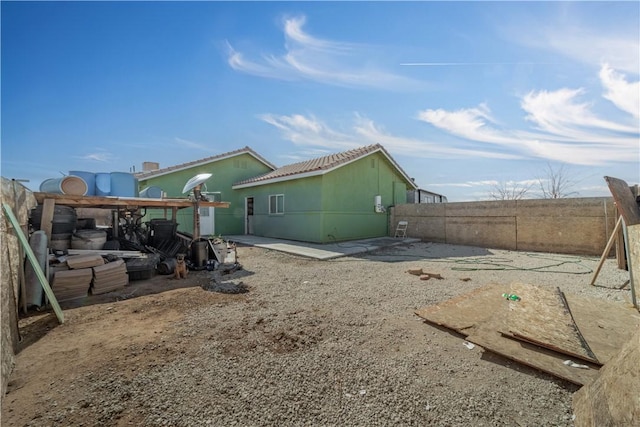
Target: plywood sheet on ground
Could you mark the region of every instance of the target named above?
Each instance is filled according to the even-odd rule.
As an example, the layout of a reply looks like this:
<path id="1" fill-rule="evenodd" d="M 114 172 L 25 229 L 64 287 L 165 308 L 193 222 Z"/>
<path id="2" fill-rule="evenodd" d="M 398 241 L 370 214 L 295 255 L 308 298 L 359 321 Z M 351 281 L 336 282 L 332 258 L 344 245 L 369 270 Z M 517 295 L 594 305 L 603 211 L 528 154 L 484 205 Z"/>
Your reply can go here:
<path id="1" fill-rule="evenodd" d="M 574 322 L 569 308 L 565 302 L 564 296 L 559 289 L 544 288 L 537 286 L 516 283 L 511 285 L 510 293 L 518 295 L 521 299 L 517 301 L 510 301 L 506 310 L 506 320 L 503 325 L 505 329 L 499 329 L 502 333 L 583 360 L 595 363 L 599 362 L 597 358 L 580 332 L 579 328 Z"/>
<path id="2" fill-rule="evenodd" d="M 479 288 L 470 292 L 435 305 L 424 307 L 414 312 L 420 317 L 430 323 L 451 329 L 464 335 L 468 335 L 472 329 L 492 318 L 495 313 L 501 310 L 507 302 L 501 296 L 503 292 L 508 292 L 510 286 L 494 284 Z"/>
<path id="3" fill-rule="evenodd" d="M 572 360 L 566 355 L 526 342 L 506 337 L 495 330 L 504 324 L 504 320 L 497 320 L 494 319 L 476 329 L 474 333 L 468 336 L 467 340 L 482 347 L 487 350 L 522 364 L 553 375 L 557 377 L 578 385 L 588 384 L 597 378 L 599 366 L 586 362 L 577 362 L 582 365 L 587 365 L 589 369 L 575 368 L 565 364 L 565 360 Z"/>
<path id="4" fill-rule="evenodd" d="M 449 328 L 466 336 L 468 340 L 488 350 L 523 364 L 543 371 L 579 385 L 587 384 L 597 377 L 598 365 L 586 362 L 582 363 L 565 354 L 547 349 L 528 343 L 503 336 L 499 331 L 505 329 L 507 309 L 511 303 L 502 298 L 500 294 L 511 291 L 510 285 L 488 285 L 439 304 L 418 309 L 415 313 L 429 323 Z M 636 311 L 624 304 L 611 302 L 598 299 L 565 294 L 579 330 L 601 362 L 606 363 L 628 338 L 631 331 L 637 330 L 639 320 Z M 563 362 L 568 359 L 590 366 L 590 370 L 567 366 Z"/>
<path id="5" fill-rule="evenodd" d="M 640 331 L 638 331 L 622 348 L 600 371 L 599 377 L 594 381 L 576 392 L 573 399 L 573 411 L 576 416 L 574 423 L 576 427 L 599 426 L 635 426 L 640 425 L 640 368 Z"/>
<path id="6" fill-rule="evenodd" d="M 576 294 L 566 293 L 565 295 L 575 321 L 585 339 L 601 363 L 606 364 L 613 358 L 640 327 L 640 314 L 628 303 L 610 301 L 581 296 Z"/>

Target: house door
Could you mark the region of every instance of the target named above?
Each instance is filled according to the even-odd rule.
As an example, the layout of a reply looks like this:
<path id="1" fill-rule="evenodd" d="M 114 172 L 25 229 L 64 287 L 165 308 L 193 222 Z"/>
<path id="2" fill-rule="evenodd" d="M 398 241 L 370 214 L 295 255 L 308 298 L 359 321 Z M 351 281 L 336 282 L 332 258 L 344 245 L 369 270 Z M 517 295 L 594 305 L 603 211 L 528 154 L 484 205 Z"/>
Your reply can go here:
<path id="1" fill-rule="evenodd" d="M 254 201 L 254 197 L 245 197 L 245 234 L 251 235 L 254 233 L 253 226 L 253 219 Z"/>
<path id="2" fill-rule="evenodd" d="M 215 235 L 215 207 L 199 207 L 200 219 L 200 235 L 203 236 Z"/>

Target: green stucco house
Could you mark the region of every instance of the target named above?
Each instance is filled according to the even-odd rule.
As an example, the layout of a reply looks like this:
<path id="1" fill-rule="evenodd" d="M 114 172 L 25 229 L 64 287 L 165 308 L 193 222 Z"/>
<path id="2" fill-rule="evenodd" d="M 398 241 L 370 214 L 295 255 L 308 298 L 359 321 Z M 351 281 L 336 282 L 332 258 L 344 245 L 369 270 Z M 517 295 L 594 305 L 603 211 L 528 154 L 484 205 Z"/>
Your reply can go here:
<path id="1" fill-rule="evenodd" d="M 244 234 L 253 234 L 261 236 L 318 243 L 324 243 L 385 236 L 389 235 L 388 208 L 393 205 L 407 203 L 407 190 L 418 190 L 415 184 L 382 146 L 375 144 L 286 166 L 249 178 L 237 181 L 232 187 L 235 200 L 240 202 L 244 208 Z M 224 230 L 224 234 L 234 233 Z"/>
<path id="2" fill-rule="evenodd" d="M 204 183 L 202 190 L 207 200 L 230 202 L 230 208 L 200 207 L 200 236 L 252 234 L 260 236 L 318 243 L 324 243 L 385 236 L 392 234 L 388 227 L 388 208 L 393 205 L 407 203 L 407 193 L 419 189 L 382 146 L 375 144 L 277 168 L 249 147 L 179 165 L 163 168 L 151 167 L 136 174 L 140 190 L 151 187 L 161 188 L 169 198 L 182 198 L 188 196 L 182 193 L 185 183 L 191 178 L 204 172 L 214 175 Z M 187 208 L 177 212 L 178 231 L 193 235 L 193 209 Z M 155 218 L 165 218 L 167 213 L 160 209 L 146 211 L 145 222 Z"/>
<path id="3" fill-rule="evenodd" d="M 249 147 L 245 147 L 238 150 L 194 161 L 160 169 L 149 165 L 155 165 L 148 161 L 143 171 L 135 174 L 140 190 L 151 187 L 159 188 L 170 198 L 180 198 L 187 197 L 182 191 L 186 182 L 191 178 L 201 173 L 211 173 L 212 175 L 203 185 L 202 189 L 203 193 L 208 200 L 230 202 L 230 208 L 220 208 L 206 207 L 200 208 L 200 235 L 243 234 L 245 229 L 245 204 L 244 196 L 231 188 L 234 183 L 273 171 L 277 168 Z M 194 213 L 192 208 L 180 209 L 177 214 L 178 230 L 188 234 L 193 234 L 193 217 Z M 168 214 L 160 209 L 146 211 L 145 222 L 154 218 L 165 218 Z"/>

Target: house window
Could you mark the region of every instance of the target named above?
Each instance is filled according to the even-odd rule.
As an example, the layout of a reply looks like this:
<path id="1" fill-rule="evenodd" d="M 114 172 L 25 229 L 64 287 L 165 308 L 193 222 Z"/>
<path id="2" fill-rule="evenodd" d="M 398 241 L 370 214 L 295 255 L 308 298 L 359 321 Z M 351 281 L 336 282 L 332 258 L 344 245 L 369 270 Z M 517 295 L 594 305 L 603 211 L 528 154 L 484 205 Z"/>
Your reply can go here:
<path id="1" fill-rule="evenodd" d="M 269 198 L 269 214 L 284 214 L 284 196 L 283 194 L 279 194 L 277 195 L 270 195 Z"/>
<path id="2" fill-rule="evenodd" d="M 248 167 L 248 163 L 246 159 L 241 160 L 239 159 L 234 159 L 234 161 L 233 163 L 235 168 L 243 169 L 247 169 Z"/>
<path id="3" fill-rule="evenodd" d="M 200 207 L 199 209 L 199 213 L 201 217 L 209 217 L 209 213 L 210 211 L 208 207 Z"/>

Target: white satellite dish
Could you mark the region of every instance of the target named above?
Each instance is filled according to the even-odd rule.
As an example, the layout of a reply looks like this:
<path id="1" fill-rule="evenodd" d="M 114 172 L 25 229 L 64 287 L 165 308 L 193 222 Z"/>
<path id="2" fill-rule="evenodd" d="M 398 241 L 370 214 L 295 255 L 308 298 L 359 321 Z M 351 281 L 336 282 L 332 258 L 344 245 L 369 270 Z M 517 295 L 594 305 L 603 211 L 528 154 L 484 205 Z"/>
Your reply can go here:
<path id="1" fill-rule="evenodd" d="M 195 176 L 189 179 L 185 185 L 182 191 L 184 193 L 186 193 L 205 182 L 205 181 L 209 179 L 212 175 L 211 173 L 203 173 Z"/>

